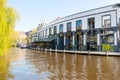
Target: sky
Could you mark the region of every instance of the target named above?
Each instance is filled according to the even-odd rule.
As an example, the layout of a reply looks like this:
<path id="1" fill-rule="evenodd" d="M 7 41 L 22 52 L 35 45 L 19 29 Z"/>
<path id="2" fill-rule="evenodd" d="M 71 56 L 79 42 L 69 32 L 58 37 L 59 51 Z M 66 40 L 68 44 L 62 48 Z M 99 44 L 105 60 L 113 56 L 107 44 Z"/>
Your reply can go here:
<path id="1" fill-rule="evenodd" d="M 38 24 L 44 21 L 44 22 L 48 23 L 54 20 L 58 17 L 63 17 L 73 14 L 84 11 L 91 9 L 92 9 L 104 6 L 113 4 L 118 3 L 120 3 L 120 0 L 8 0 L 8 6 L 12 7 L 18 12 L 20 16 L 20 20 L 16 22 L 15 30 L 19 31 L 23 31 L 26 32 L 31 30 L 38 26 Z"/>

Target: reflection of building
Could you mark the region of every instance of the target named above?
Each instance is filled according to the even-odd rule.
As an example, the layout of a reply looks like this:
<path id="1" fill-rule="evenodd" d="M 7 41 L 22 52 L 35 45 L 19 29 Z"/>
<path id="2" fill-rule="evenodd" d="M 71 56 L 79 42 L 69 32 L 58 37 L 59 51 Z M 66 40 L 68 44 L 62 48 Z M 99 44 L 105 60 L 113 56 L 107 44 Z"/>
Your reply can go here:
<path id="1" fill-rule="evenodd" d="M 105 44 L 109 44 L 110 49 L 116 51 L 118 51 L 119 47 L 119 42 L 120 38 L 119 33 L 120 26 L 117 25 L 120 24 L 120 8 L 116 7 L 114 6 L 116 5 L 109 5 L 111 6 L 107 6 L 90 10 L 82 12 L 68 16 L 61 18 L 57 19 L 54 21 L 46 25 L 46 27 L 39 29 L 38 33 L 37 34 L 38 40 L 33 41 L 36 43 L 39 43 L 40 47 L 45 48 L 50 48 L 54 49 L 56 48 L 60 50 L 66 49 L 67 50 L 75 50 L 73 49 L 80 50 L 85 50 L 98 51 L 102 51 L 103 47 L 101 47 Z"/>

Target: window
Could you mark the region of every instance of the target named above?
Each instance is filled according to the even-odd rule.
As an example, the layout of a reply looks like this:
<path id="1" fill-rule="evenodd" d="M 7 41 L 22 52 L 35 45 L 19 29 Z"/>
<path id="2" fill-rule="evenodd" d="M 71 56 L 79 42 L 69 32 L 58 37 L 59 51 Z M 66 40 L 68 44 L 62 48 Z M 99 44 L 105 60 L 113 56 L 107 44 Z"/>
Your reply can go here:
<path id="1" fill-rule="evenodd" d="M 76 23 L 76 28 L 77 30 L 82 28 L 82 20 L 77 20 Z"/>
<path id="2" fill-rule="evenodd" d="M 59 27 L 59 32 L 63 32 L 63 24 L 60 24 Z"/>
<path id="3" fill-rule="evenodd" d="M 103 23 L 103 27 L 105 28 L 109 28 L 111 26 L 111 22 L 110 15 L 107 15 L 102 17 Z"/>
<path id="4" fill-rule="evenodd" d="M 71 28 L 71 22 L 70 22 L 68 23 L 67 24 L 67 28 Z"/>
<path id="5" fill-rule="evenodd" d="M 91 30 L 95 28 L 95 18 L 88 18 L 88 29 Z"/>
<path id="6" fill-rule="evenodd" d="M 54 34 L 58 33 L 57 32 L 57 26 L 54 26 Z"/>
<path id="7" fill-rule="evenodd" d="M 109 43 L 113 43 L 114 39 L 113 41 L 113 35 L 109 35 L 108 37 L 108 41 Z"/>
<path id="8" fill-rule="evenodd" d="M 105 21 L 104 19 L 104 26 L 105 28 L 109 28 L 110 26 L 110 19 L 106 19 Z"/>
<path id="9" fill-rule="evenodd" d="M 76 23 L 76 27 L 81 27 L 82 25 L 82 20 L 77 20 Z"/>
<path id="10" fill-rule="evenodd" d="M 70 22 L 68 23 L 67 24 L 67 31 L 71 31 L 72 23 Z"/>
<path id="11" fill-rule="evenodd" d="M 52 29 L 50 27 L 49 29 L 49 33 L 51 36 L 52 33 Z"/>

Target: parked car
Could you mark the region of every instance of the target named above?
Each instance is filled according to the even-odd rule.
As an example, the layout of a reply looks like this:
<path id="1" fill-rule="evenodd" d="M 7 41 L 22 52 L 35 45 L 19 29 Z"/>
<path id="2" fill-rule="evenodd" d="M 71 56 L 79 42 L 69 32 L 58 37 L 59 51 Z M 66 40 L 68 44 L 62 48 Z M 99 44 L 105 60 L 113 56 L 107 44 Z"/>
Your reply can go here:
<path id="1" fill-rule="evenodd" d="M 21 48 L 22 49 L 26 49 L 27 46 L 25 45 L 21 45 L 20 49 Z"/>

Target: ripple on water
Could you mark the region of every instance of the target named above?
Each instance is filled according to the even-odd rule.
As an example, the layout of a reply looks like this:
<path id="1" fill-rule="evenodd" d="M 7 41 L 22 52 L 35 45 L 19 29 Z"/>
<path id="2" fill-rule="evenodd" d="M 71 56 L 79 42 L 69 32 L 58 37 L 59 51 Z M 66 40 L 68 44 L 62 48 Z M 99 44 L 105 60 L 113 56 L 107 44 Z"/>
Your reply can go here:
<path id="1" fill-rule="evenodd" d="M 26 50 L 19 49 L 18 51 L 16 48 L 15 51 L 12 51 L 11 55 L 11 59 L 9 61 L 9 74 L 11 74 L 12 75 L 10 79 L 10 75 L 8 76 L 7 80 L 119 80 L 120 78 L 120 58 L 118 57 L 109 57 L 85 55 L 81 55 L 69 54 L 46 52 L 46 53 L 42 51 Z"/>

